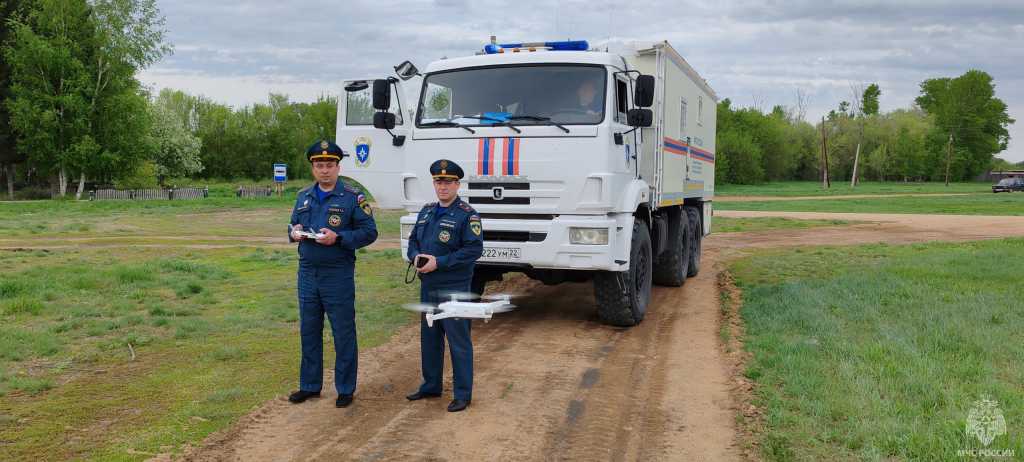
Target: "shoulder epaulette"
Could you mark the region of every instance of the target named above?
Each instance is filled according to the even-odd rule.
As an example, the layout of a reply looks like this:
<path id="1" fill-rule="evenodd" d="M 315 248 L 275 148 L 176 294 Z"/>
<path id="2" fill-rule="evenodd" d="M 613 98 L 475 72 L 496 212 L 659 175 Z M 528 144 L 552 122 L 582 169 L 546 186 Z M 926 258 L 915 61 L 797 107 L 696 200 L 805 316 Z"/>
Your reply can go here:
<path id="1" fill-rule="evenodd" d="M 474 209 L 466 203 L 461 201 L 460 201 L 459 205 L 462 210 L 468 213 L 472 214 L 476 213 L 475 209 Z"/>
<path id="2" fill-rule="evenodd" d="M 346 184 L 344 187 L 345 191 L 355 194 L 360 194 L 363 192 L 351 186 Z"/>
<path id="3" fill-rule="evenodd" d="M 309 193 L 315 185 L 315 182 L 314 184 L 306 187 L 300 190 L 297 194 L 300 195 Z"/>

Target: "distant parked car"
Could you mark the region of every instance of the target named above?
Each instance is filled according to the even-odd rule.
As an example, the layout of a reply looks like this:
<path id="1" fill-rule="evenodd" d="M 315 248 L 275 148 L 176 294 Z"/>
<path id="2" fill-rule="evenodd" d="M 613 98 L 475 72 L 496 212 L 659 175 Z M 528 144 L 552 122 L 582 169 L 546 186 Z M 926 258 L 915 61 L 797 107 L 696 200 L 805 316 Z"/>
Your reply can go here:
<path id="1" fill-rule="evenodd" d="M 1005 178 L 999 181 L 997 184 L 992 186 L 993 193 L 1003 192 L 1024 191 L 1024 177 L 1014 177 L 1012 178 Z"/>

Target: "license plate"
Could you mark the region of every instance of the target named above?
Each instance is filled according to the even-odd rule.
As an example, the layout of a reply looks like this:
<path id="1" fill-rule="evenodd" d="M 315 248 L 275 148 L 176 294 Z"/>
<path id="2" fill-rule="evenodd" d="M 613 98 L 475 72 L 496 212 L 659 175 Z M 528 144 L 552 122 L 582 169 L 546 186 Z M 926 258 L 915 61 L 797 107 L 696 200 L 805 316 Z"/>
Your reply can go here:
<path id="1" fill-rule="evenodd" d="M 484 248 L 483 250 L 482 259 L 506 260 L 517 260 L 521 259 L 521 248 Z"/>

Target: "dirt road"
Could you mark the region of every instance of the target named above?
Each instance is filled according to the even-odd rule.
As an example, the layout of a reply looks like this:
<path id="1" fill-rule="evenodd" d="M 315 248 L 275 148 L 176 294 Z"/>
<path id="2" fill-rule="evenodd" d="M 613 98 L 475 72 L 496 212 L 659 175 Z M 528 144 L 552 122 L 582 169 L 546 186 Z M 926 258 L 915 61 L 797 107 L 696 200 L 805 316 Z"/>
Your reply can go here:
<path id="1" fill-rule="evenodd" d="M 444 409 L 450 397 L 409 403 L 403 398 L 419 384 L 418 327 L 405 328 L 387 345 L 360 353 L 360 381 L 354 406 L 341 411 L 333 407 L 334 392 L 302 405 L 291 405 L 278 396 L 224 432 L 213 435 L 199 447 L 188 450 L 183 459 L 199 461 L 242 460 L 662 460 L 715 461 L 741 459 L 735 416 L 740 403 L 733 392 L 734 372 L 719 343 L 720 313 L 716 276 L 725 262 L 745 249 L 795 245 L 969 240 L 1024 235 L 1024 217 L 976 217 L 895 215 L 718 212 L 719 216 L 785 216 L 793 218 L 833 218 L 874 223 L 843 227 L 713 235 L 705 242 L 703 271 L 680 288 L 656 287 L 646 321 L 633 329 L 620 329 L 599 325 L 593 313 L 594 302 L 589 284 L 566 284 L 547 288 L 522 279 L 509 282 L 503 290 L 529 293 L 517 301 L 519 308 L 488 323 L 473 324 L 476 365 L 474 400 L 468 412 L 450 414 Z"/>

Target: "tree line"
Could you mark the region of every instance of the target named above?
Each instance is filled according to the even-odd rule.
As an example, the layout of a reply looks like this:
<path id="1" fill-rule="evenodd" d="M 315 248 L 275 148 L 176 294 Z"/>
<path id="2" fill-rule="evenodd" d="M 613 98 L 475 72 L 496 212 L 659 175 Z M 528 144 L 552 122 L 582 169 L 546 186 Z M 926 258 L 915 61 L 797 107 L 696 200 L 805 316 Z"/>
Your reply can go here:
<path id="1" fill-rule="evenodd" d="M 269 179 L 273 163 L 287 163 L 292 178 L 309 177 L 309 166 L 304 157 L 305 147 L 320 137 L 332 138 L 336 131 L 338 98 L 324 95 L 311 103 L 293 103 L 284 95 L 270 94 L 266 102 L 235 108 L 169 88 L 154 94 L 136 79 L 136 74 L 172 52 L 156 0 L 0 0 L 0 173 L 11 197 L 17 184 L 53 190 L 63 196 L 72 187 L 79 197 L 86 184 L 148 187 L 192 179 Z M 844 101 L 820 121 L 806 122 L 801 101 L 794 107 L 775 106 L 771 111 L 734 107 L 729 98 L 718 103 L 716 180 L 720 183 L 755 183 L 785 180 L 821 180 L 826 169 L 830 180 L 849 180 L 856 169 L 860 178 L 885 181 L 969 180 L 990 169 L 1014 168 L 994 156 L 1009 143 L 1008 124 L 1013 124 L 989 74 L 974 69 L 958 77 L 929 79 L 920 84 L 920 94 L 911 108 L 880 113 L 878 100 L 882 90 L 875 84 L 857 90 L 852 102 Z M 372 115 L 368 100 L 350 110 Z"/>
<path id="2" fill-rule="evenodd" d="M 882 181 L 955 181 L 969 181 L 992 169 L 1024 168 L 1024 162 L 1015 165 L 994 156 L 1005 149 L 1010 138 L 1007 127 L 1015 121 L 1008 116 L 1006 104 L 995 96 L 995 86 L 990 75 L 982 71 L 971 70 L 958 77 L 928 79 L 920 84 L 920 93 L 912 107 L 883 113 L 879 111 L 880 87 L 875 83 L 859 90 L 853 102 L 844 101 L 821 120 L 812 124 L 804 119 L 802 101 L 793 107 L 776 106 L 768 112 L 753 108 L 735 108 L 729 98 L 719 102 L 717 110 L 716 183 L 747 184 L 788 180 L 825 180 L 823 173 L 827 170 L 829 179 L 851 181 L 856 170 L 858 178 Z"/>

